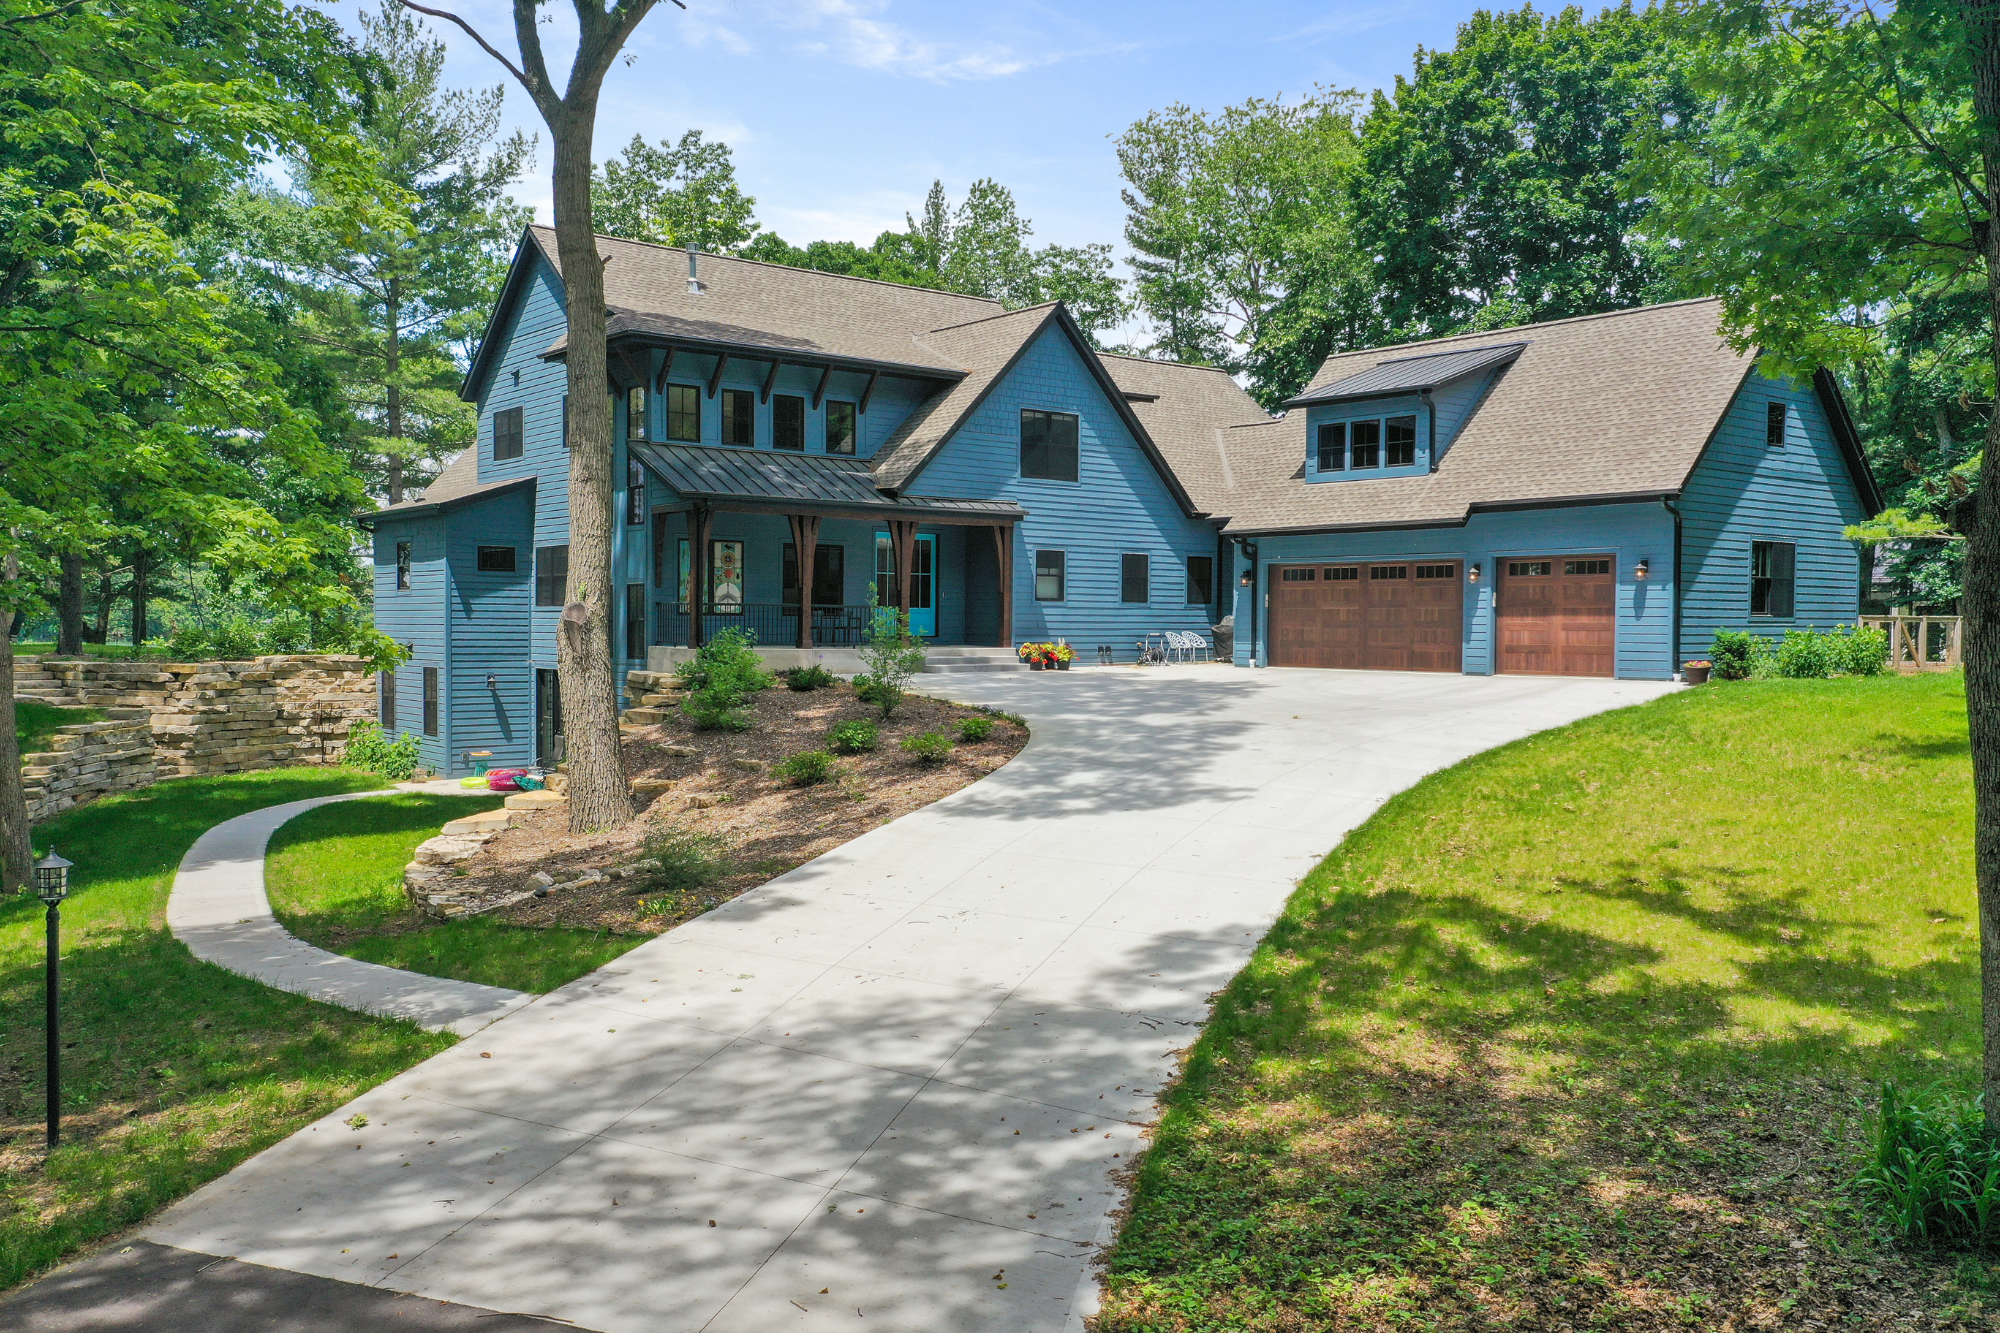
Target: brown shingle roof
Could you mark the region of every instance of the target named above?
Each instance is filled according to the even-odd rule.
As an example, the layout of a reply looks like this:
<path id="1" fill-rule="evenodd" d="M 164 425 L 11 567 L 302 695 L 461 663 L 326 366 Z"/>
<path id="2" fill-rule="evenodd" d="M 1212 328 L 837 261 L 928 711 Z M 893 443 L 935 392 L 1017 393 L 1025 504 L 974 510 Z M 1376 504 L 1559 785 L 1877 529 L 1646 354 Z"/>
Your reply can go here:
<path id="1" fill-rule="evenodd" d="M 1230 513 L 1231 457 L 1244 425 L 1268 425 L 1273 419 L 1224 371 L 1214 368 L 1105 353 L 1100 357 L 1118 387 L 1129 395 L 1144 395 L 1129 405 L 1200 509 L 1219 516 Z"/>
<path id="2" fill-rule="evenodd" d="M 1428 476 L 1305 484 L 1306 413 L 1298 410 L 1280 422 L 1228 432 L 1227 483 L 1212 509 L 1230 515 L 1229 532 L 1253 532 L 1458 523 L 1479 506 L 1671 493 L 1679 490 L 1752 365 L 1753 357 L 1733 350 L 1718 333 L 1719 301 L 1702 299 L 1330 356 L 1301 397 L 1413 350 L 1444 351 L 1525 343 Z"/>
<path id="3" fill-rule="evenodd" d="M 469 447 L 453 459 L 419 496 L 377 509 L 361 511 L 354 517 L 364 525 L 382 518 L 430 515 L 460 503 L 482 498 L 534 483 L 534 478 L 518 478 L 488 482 L 482 485 L 478 481 L 478 450 Z"/>
<path id="4" fill-rule="evenodd" d="M 609 258 L 605 270 L 608 335 L 646 334 L 762 350 L 804 358 L 827 357 L 954 372 L 958 367 L 918 340 L 923 332 L 1000 313 L 1001 305 L 988 299 L 706 253 L 698 255 L 701 293 L 687 291 L 687 251 L 678 248 L 599 235 L 599 253 Z M 549 264 L 561 273 L 553 227 L 535 225 L 528 231 Z"/>
<path id="5" fill-rule="evenodd" d="M 919 405 L 873 456 L 871 464 L 879 486 L 894 492 L 909 483 L 1036 335 L 1054 317 L 1055 305 L 1044 304 L 933 329 L 922 336 L 926 347 L 939 360 L 965 370 L 965 377 Z"/>

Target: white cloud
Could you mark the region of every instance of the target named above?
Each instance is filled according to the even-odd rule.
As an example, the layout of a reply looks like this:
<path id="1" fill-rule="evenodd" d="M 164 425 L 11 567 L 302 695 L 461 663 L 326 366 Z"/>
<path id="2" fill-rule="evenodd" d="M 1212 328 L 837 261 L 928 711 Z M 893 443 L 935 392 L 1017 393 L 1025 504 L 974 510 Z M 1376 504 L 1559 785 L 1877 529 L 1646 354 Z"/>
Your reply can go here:
<path id="1" fill-rule="evenodd" d="M 972 44 L 937 41 L 917 36 L 900 26 L 876 16 L 888 7 L 880 0 L 809 0 L 809 4 L 788 10 L 785 16 L 792 26 L 816 34 L 801 47 L 811 53 L 826 54 L 861 68 L 938 82 L 991 79 L 1008 76 L 1057 57 L 1046 55 L 1032 60 L 995 41 Z"/>

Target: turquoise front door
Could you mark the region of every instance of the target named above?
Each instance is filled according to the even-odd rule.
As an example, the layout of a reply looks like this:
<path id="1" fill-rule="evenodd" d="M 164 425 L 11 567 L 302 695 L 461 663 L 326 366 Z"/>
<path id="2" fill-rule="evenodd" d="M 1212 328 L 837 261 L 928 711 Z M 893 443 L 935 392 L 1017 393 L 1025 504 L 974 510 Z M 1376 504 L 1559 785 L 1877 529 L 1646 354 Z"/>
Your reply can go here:
<path id="1" fill-rule="evenodd" d="M 935 637 L 937 632 L 936 580 L 936 538 L 932 535 L 918 535 L 915 540 L 909 584 L 911 633 L 920 637 Z M 876 594 L 878 606 L 887 608 L 895 605 L 895 576 L 893 547 L 888 533 L 876 533 Z"/>

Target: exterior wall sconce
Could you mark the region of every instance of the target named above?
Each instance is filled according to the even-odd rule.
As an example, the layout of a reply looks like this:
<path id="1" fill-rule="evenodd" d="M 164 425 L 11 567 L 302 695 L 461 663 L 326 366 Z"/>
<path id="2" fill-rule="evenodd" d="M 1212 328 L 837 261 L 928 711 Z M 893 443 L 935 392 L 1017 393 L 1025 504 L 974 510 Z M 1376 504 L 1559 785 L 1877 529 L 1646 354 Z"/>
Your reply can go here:
<path id="1" fill-rule="evenodd" d="M 497 679 L 495 675 L 489 674 L 486 678 L 486 688 L 490 691 L 498 691 Z"/>
<path id="2" fill-rule="evenodd" d="M 1635 581 L 1646 581 L 1649 577 L 1650 569 L 1649 560 L 1643 558 L 1637 562 L 1634 572 Z"/>
<path id="3" fill-rule="evenodd" d="M 1482 564 L 1478 562 L 1469 562 L 1467 568 L 1467 583 L 1476 584 L 1480 582 L 1482 575 Z"/>
<path id="4" fill-rule="evenodd" d="M 1239 578 L 1239 586 L 1245 588 L 1251 588 L 1254 584 L 1254 572 L 1246 570 Z"/>

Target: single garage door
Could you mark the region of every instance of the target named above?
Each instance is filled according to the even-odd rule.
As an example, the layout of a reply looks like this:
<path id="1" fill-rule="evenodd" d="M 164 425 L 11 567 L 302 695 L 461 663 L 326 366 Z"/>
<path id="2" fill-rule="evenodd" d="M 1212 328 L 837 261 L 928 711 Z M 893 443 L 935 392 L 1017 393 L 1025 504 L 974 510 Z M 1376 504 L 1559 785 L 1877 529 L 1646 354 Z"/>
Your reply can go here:
<path id="1" fill-rule="evenodd" d="M 1566 676 L 1614 676 L 1615 667 L 1615 582 L 1611 557 L 1502 559 L 1497 611 L 1500 672 Z"/>
<path id="2" fill-rule="evenodd" d="M 1273 567 L 1270 582 L 1271 666 L 1454 672 L 1461 670 L 1462 600 L 1459 563 L 1394 563 L 1287 565 Z"/>

